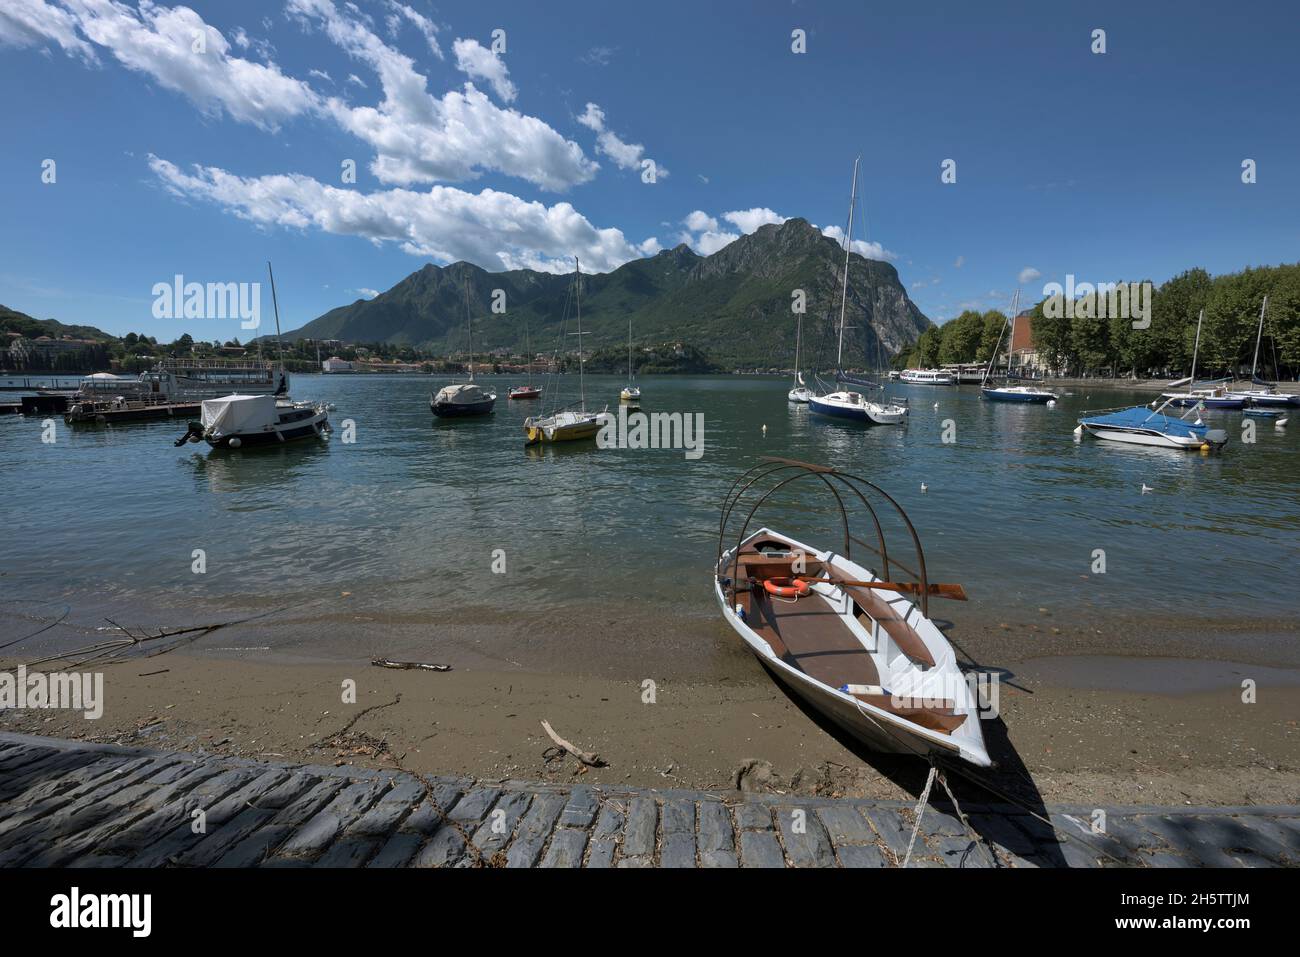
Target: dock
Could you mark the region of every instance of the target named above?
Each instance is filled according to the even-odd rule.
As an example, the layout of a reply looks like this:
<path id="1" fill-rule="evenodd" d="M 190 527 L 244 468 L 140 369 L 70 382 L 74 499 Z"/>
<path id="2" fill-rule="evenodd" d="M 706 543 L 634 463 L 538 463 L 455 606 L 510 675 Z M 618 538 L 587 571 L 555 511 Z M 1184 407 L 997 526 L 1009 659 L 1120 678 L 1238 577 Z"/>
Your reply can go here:
<path id="1" fill-rule="evenodd" d="M 416 775 L 406 771 L 271 763 L 211 753 L 186 753 L 0 732 L 0 867 L 478 867 L 897 867 L 904 860 L 913 826 L 913 805 L 901 802 L 711 791 L 613 787 Z M 938 800 L 924 812 L 909 867 L 1267 867 L 1300 865 L 1300 807 L 1044 807 L 1041 821 L 1014 804 L 962 804 L 966 822 Z M 1106 811 L 1104 830 L 1094 829 L 1098 809 Z"/>
<path id="2" fill-rule="evenodd" d="M 96 401 L 75 403 L 64 415 L 65 424 L 107 424 L 175 418 L 194 418 L 200 414 L 201 404 L 196 402 L 176 403 L 156 403 Z"/>

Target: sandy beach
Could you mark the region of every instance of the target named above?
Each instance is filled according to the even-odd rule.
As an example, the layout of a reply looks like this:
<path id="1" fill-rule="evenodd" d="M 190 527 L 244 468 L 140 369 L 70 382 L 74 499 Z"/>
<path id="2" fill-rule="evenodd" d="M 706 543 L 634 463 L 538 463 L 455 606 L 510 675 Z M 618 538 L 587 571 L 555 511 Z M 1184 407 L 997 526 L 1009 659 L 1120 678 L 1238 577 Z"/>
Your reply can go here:
<path id="1" fill-rule="evenodd" d="M 324 663 L 259 660 L 257 651 L 232 659 L 182 651 L 105 667 L 103 718 L 92 721 L 66 711 L 8 711 L 0 713 L 3 730 L 162 748 L 208 751 L 270 760 L 353 764 L 486 779 L 543 779 L 663 787 L 731 788 L 892 799 L 914 796 L 925 771 L 915 760 L 870 754 L 842 740 L 793 702 L 746 652 L 729 646 L 720 665 L 730 675 L 707 681 L 608 678 L 507 670 L 397 671 L 374 667 L 365 659 Z M 1300 802 L 1300 670 L 1222 661 L 1094 656 L 1032 657 L 1003 667 L 999 718 L 985 723 L 985 735 L 998 766 L 983 778 L 1022 799 L 1061 803 L 1204 805 L 1286 804 Z M 607 768 L 582 769 L 573 758 L 557 757 L 540 724 L 545 718 L 561 736 L 607 760 Z M 1256 682 L 1257 703 L 1242 703 L 1242 680 Z M 343 684 L 355 681 L 356 702 L 342 703 Z"/>

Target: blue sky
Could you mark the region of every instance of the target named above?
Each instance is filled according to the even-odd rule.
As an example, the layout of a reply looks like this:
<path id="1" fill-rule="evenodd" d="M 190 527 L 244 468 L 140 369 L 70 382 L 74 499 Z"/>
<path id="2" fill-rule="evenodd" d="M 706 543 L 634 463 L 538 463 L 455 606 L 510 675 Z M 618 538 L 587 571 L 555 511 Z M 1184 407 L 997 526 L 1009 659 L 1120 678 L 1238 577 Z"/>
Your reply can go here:
<path id="1" fill-rule="evenodd" d="M 599 271 L 686 239 L 704 253 L 772 218 L 802 216 L 824 227 L 843 226 L 852 160 L 860 152 L 868 250 L 891 261 L 922 311 L 940 323 L 966 307 L 1004 307 L 1019 281 L 1032 302 L 1047 281 L 1163 280 L 1195 264 L 1219 272 L 1300 259 L 1300 59 L 1294 55 L 1295 13 L 1291 4 L 1232 4 L 1215 11 L 1178 3 L 868 5 L 863 3 L 566 3 L 561 17 L 552 5 L 378 0 L 196 3 L 191 7 L 125 0 L 5 0 L 0 9 L 0 190 L 0 302 L 36 316 L 162 337 L 244 338 L 236 320 L 153 318 L 154 283 L 261 281 L 268 258 L 275 264 L 285 329 L 396 282 L 428 261 L 559 269 L 574 254 Z M 791 30 L 806 30 L 807 53 L 791 52 Z M 944 159 L 957 161 L 957 183 L 939 181 Z M 1256 160 L 1257 183 L 1241 183 L 1241 162 Z M 1106 30 L 1106 54 L 1091 53 L 1093 29 Z M 644 184 L 639 162 L 651 158 L 661 175 Z M 342 161 L 356 161 L 356 183 L 341 182 Z M 56 182 L 41 183 L 43 160 L 55 160 Z M 505 52 L 491 52 L 496 29 L 505 30 Z"/>

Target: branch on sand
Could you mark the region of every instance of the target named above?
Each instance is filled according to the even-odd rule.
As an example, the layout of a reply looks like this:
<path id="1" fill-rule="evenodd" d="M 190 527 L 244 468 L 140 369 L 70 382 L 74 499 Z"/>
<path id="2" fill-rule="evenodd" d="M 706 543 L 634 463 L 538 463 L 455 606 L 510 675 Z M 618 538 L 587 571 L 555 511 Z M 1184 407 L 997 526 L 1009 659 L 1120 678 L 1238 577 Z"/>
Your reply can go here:
<path id="1" fill-rule="evenodd" d="M 546 720 L 542 720 L 541 723 L 543 728 L 554 743 L 565 751 L 572 755 L 585 765 L 592 767 L 606 767 L 606 762 L 599 757 L 596 753 L 583 751 L 568 741 L 560 737 Z"/>

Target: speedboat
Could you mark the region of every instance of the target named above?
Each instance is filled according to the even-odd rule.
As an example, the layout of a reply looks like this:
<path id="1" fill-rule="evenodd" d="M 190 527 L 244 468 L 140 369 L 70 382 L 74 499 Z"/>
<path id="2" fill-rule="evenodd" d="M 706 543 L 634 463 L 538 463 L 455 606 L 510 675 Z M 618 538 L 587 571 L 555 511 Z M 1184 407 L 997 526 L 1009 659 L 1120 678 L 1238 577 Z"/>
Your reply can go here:
<path id="1" fill-rule="evenodd" d="M 476 382 L 471 381 L 466 383 L 459 383 L 443 387 L 431 398 L 430 407 L 434 415 L 441 417 L 455 417 L 488 414 L 492 412 L 497 397 L 495 392 L 483 389 Z"/>
<path id="2" fill-rule="evenodd" d="M 952 647 L 928 614 L 929 596 L 966 599 L 962 586 L 928 582 L 924 557 L 910 521 L 894 500 L 870 483 L 836 469 L 780 459 L 766 459 L 736 480 L 724 504 L 713 586 L 722 617 L 774 678 L 814 709 L 873 750 L 935 758 L 958 758 L 981 768 L 992 764 L 981 731 L 979 696 L 960 668 Z M 804 477 L 833 492 L 842 505 L 843 551 L 819 547 L 768 527 L 750 531 L 757 510 L 777 492 Z M 878 509 L 895 510 L 911 534 L 920 574 L 914 582 L 894 577 L 905 568 L 887 548 L 875 514 Z M 879 551 L 852 536 L 843 503 L 862 499 L 879 537 Z M 860 544 L 883 560 L 881 575 L 849 555 Z"/>
<path id="3" fill-rule="evenodd" d="M 323 404 L 294 401 L 269 395 L 230 395 L 220 398 L 202 401 L 200 422 L 190 422 L 188 432 L 174 443 L 178 447 L 187 442 L 207 441 L 212 447 L 233 449 L 282 444 L 287 442 L 321 436 L 330 432 L 327 409 Z"/>
<path id="4" fill-rule="evenodd" d="M 636 402 L 640 400 L 641 396 L 641 391 L 639 387 L 632 385 L 628 385 L 623 388 L 620 393 L 620 400 L 626 402 Z"/>
<path id="5" fill-rule="evenodd" d="M 542 394 L 542 388 L 529 385 L 524 385 L 511 388 L 508 393 L 508 400 L 519 400 L 538 399 Z"/>
<path id="6" fill-rule="evenodd" d="M 1143 406 L 1089 413 L 1080 418 L 1075 434 L 1079 436 L 1086 432 L 1097 438 L 1132 444 L 1189 450 L 1209 450 L 1222 447 L 1227 441 L 1227 432 L 1221 429 L 1211 429 L 1198 419 L 1191 423 L 1161 413 L 1169 401 L 1156 410 Z"/>
<path id="7" fill-rule="evenodd" d="M 884 404 L 866 399 L 860 392 L 840 390 L 821 396 L 812 396 L 809 400 L 809 407 L 812 412 L 828 416 L 848 419 L 865 423 L 887 425 L 906 423 L 908 411 L 906 406 L 894 404 Z"/>
<path id="8" fill-rule="evenodd" d="M 1044 404 L 1058 400 L 1058 396 L 1054 393 L 1040 388 L 1024 386 L 1001 386 L 999 387 L 982 387 L 981 392 L 983 398 L 995 401 Z"/>

